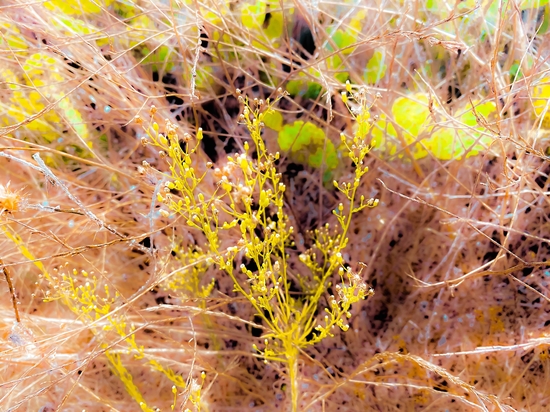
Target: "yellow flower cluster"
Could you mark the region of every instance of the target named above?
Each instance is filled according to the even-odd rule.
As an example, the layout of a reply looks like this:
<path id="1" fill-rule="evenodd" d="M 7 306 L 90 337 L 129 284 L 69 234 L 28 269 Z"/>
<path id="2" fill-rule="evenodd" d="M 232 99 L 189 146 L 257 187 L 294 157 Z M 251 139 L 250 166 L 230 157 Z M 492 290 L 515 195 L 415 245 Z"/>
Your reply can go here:
<path id="1" fill-rule="evenodd" d="M 350 306 L 371 295 L 373 291 L 363 282 L 359 274 L 351 271 L 341 256 L 348 242 L 347 235 L 352 217 L 364 209 L 376 206 L 379 200 L 357 196 L 361 178 L 369 171 L 363 162 L 372 146 L 365 141 L 366 133 L 370 127 L 366 91 L 362 90 L 349 96 L 356 104 L 352 115 L 358 124 L 358 130 L 353 138 L 341 137 L 342 143 L 354 165 L 355 175 L 351 182 L 333 182 L 344 196 L 346 204 L 341 203 L 335 213 L 338 224 L 333 230 L 328 224 L 313 233 L 314 246 L 300 257 L 295 263 L 310 271 L 292 275 L 298 278 L 304 294 L 298 297 L 291 292 L 291 257 L 288 250 L 293 247 L 294 227 L 289 224 L 289 212 L 285 204 L 285 193 L 287 189 L 277 168 L 280 155 L 268 151 L 262 137 L 265 121 L 275 110 L 275 103 L 287 94 L 279 88 L 276 100 L 249 99 L 237 93 L 243 109 L 238 122 L 246 126 L 251 140 L 243 143 L 243 152 L 228 157 L 225 164 L 215 167 L 201 157 L 200 144 L 204 132 L 199 128 L 194 137 L 186 133 L 180 136 L 175 125 L 167 121 L 164 134 L 160 133 L 158 123 L 145 128 L 148 137 L 141 142 L 157 149 L 169 173 L 163 173 L 163 178 L 167 179 L 164 190 L 157 197 L 170 211 L 181 216 L 189 228 L 198 229 L 204 236 L 204 245 L 198 244 L 205 256 L 197 256 L 195 261 L 213 262 L 232 279 L 235 291 L 245 298 L 266 327 L 263 348 L 252 346 L 265 362 L 276 361 L 287 365 L 291 386 L 293 411 L 297 409 L 297 361 L 301 349 L 312 345 L 333 334 L 331 329 L 338 327 L 344 331 L 349 327 L 345 321 L 351 317 Z M 336 287 L 336 296 L 330 296 L 323 325 L 317 322 L 317 310 L 333 275 L 339 276 L 341 281 Z M 217 181 L 214 192 L 205 182 Z M 145 173 L 150 166 L 146 162 L 140 172 Z"/>

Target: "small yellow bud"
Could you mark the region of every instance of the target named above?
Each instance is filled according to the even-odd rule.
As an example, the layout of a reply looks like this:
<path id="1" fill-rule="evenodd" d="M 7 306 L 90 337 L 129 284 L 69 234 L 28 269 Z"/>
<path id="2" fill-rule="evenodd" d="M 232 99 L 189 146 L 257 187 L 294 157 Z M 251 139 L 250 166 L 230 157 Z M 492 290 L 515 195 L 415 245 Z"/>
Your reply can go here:
<path id="1" fill-rule="evenodd" d="M 260 199 L 259 203 L 260 207 L 264 208 L 268 206 L 270 202 L 269 200 L 268 193 L 264 190 L 263 189 L 260 193 Z"/>

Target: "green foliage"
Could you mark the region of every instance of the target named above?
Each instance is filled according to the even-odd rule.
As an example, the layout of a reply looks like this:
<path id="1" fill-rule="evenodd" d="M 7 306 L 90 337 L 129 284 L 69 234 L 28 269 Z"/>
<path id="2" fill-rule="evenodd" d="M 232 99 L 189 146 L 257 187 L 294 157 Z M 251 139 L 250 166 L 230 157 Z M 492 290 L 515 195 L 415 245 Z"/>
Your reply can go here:
<path id="1" fill-rule="evenodd" d="M 101 12 L 102 8 L 108 7 L 115 0 L 79 0 L 78 2 L 63 0 L 49 0 L 44 3 L 44 6 L 48 9 L 54 11 L 60 11 L 68 15 L 78 15 L 91 13 L 96 14 Z"/>
<path id="2" fill-rule="evenodd" d="M 25 41 L 22 37 L 20 31 L 16 25 L 6 22 L 0 22 L 0 45 L 4 48 L 8 47 L 12 50 L 25 50 L 29 48 Z"/>
<path id="3" fill-rule="evenodd" d="M 385 75 L 387 67 L 384 63 L 384 53 L 379 50 L 374 52 L 373 57 L 368 61 L 365 72 L 364 79 L 367 84 L 375 84 L 379 82 Z"/>
<path id="4" fill-rule="evenodd" d="M 324 164 L 328 170 L 332 170 L 336 168 L 338 164 L 338 158 L 335 146 L 326 136 L 323 130 L 310 122 L 296 121 L 291 125 L 286 125 L 280 130 L 278 138 L 279 147 L 285 152 L 290 152 L 290 156 L 293 161 L 316 168 L 321 168 Z"/>
<path id="5" fill-rule="evenodd" d="M 511 80 L 513 82 L 517 80 L 523 76 L 519 62 L 515 61 L 511 66 L 509 71 Z"/>
<path id="6" fill-rule="evenodd" d="M 265 19 L 266 13 L 266 4 L 265 0 L 259 0 L 252 4 L 244 4 L 241 10 L 241 21 L 244 26 L 249 29 L 260 28 L 263 24 Z"/>
<path id="7" fill-rule="evenodd" d="M 9 69 L 3 70 L 0 74 L 0 78 L 8 83 L 9 93 L 9 107 L 6 114 L 2 119 L 5 125 L 13 124 L 14 122 L 23 123 L 28 119 L 43 111 L 44 113 L 26 124 L 25 128 L 28 132 L 36 135 L 50 143 L 59 137 L 59 125 L 64 119 L 74 130 L 85 145 L 92 148 L 89 129 L 83 120 L 82 116 L 73 103 L 70 96 L 64 96 L 59 86 L 67 80 L 59 68 L 56 58 L 49 54 L 43 53 L 34 53 L 26 58 L 22 66 L 24 76 L 20 77 L 14 72 Z M 58 111 L 54 110 L 49 104 L 58 100 Z M 49 99 L 45 98 L 49 94 Z"/>
<path id="8" fill-rule="evenodd" d="M 472 109 L 466 111 L 457 118 L 461 128 L 442 127 L 433 132 L 429 139 L 425 140 L 425 148 L 437 158 L 442 160 L 461 159 L 463 156 L 468 157 L 474 156 L 478 154 L 489 146 L 493 139 L 488 133 L 484 131 L 484 127 L 480 126 L 478 119 L 482 119 L 486 120 L 497 110 L 494 102 L 490 101 L 476 106 Z"/>
<path id="9" fill-rule="evenodd" d="M 491 101 L 483 103 L 475 102 L 473 108 L 469 105 L 458 109 L 459 116 L 455 119 L 443 121 L 434 109 L 433 115 L 430 109 L 430 99 L 428 95 L 418 93 L 413 95 L 396 99 L 392 106 L 393 122 L 389 122 L 386 115 L 382 114 L 372 129 L 373 145 L 376 149 L 384 151 L 391 156 L 397 154 L 401 148 L 406 148 L 409 155 L 414 159 L 420 159 L 430 155 L 441 160 L 459 159 L 477 155 L 491 144 L 493 139 L 486 127 L 490 118 L 496 111 L 496 105 Z M 401 152 L 398 156 L 403 157 L 407 153 Z M 437 126 L 434 125 L 434 119 L 437 119 Z"/>
<path id="10" fill-rule="evenodd" d="M 284 32 L 284 17 L 282 12 L 278 11 L 271 11 L 270 14 L 270 19 L 268 24 L 264 31 L 268 38 L 273 39 L 280 39 Z"/>
<path id="11" fill-rule="evenodd" d="M 265 126 L 276 131 L 281 131 L 283 127 L 283 117 L 280 112 L 273 110 L 268 112 L 264 115 L 264 122 Z"/>
<path id="12" fill-rule="evenodd" d="M 345 59 L 357 49 L 356 45 L 359 39 L 359 35 L 361 32 L 361 21 L 366 17 L 366 10 L 361 10 L 352 18 L 347 29 L 336 29 L 330 26 L 326 29 L 330 40 L 327 45 L 327 50 L 332 53 L 327 60 L 327 68 L 336 72 L 335 78 L 344 84 L 348 80 L 349 74 L 345 69 L 347 65 Z M 363 78 L 366 84 L 376 84 L 384 77 L 387 67 L 384 63 L 385 55 L 384 50 L 375 50 L 373 55 L 368 61 L 363 74 Z M 332 46 L 333 42 L 337 49 Z"/>
<path id="13" fill-rule="evenodd" d="M 353 46 L 357 40 L 357 34 L 353 34 L 348 32 L 341 29 L 334 30 L 334 27 L 327 27 L 326 31 L 328 36 L 334 43 L 336 47 L 336 51 L 340 51 L 344 54 L 351 54 L 354 50 Z M 335 51 L 329 42 L 327 49 L 331 52 Z"/>
<path id="14" fill-rule="evenodd" d="M 290 95 L 294 97 L 301 96 L 306 99 L 317 99 L 322 90 L 322 87 L 318 82 L 306 80 L 306 75 L 301 71 L 299 75 L 300 79 L 292 80 L 287 83 L 287 90 Z"/>
<path id="15" fill-rule="evenodd" d="M 271 0 L 258 0 L 253 4 L 243 3 L 240 9 L 241 13 L 241 23 L 254 34 L 255 39 L 251 41 L 251 44 L 261 50 L 270 50 L 265 46 L 268 44 L 276 48 L 280 45 L 285 28 L 283 13 L 280 10 L 282 2 Z M 287 16 L 292 14 L 294 9 L 290 8 L 285 11 Z M 269 12 L 269 20 L 266 19 Z"/>
<path id="16" fill-rule="evenodd" d="M 349 74 L 346 70 L 346 65 L 341 56 L 336 54 L 326 59 L 327 69 L 333 73 L 335 79 L 344 84 L 349 78 Z"/>
<path id="17" fill-rule="evenodd" d="M 401 127 L 406 140 L 410 142 L 414 139 L 424 130 L 429 119 L 430 113 L 428 107 L 428 103 L 429 99 L 427 95 L 419 93 L 409 97 L 401 97 L 395 100 L 394 104 L 392 106 L 392 112 L 395 122 Z"/>
<path id="18" fill-rule="evenodd" d="M 98 47 L 101 47 L 107 45 L 109 41 L 108 37 L 99 29 L 90 23 L 89 23 L 77 18 L 69 16 L 59 15 L 54 18 L 52 22 L 53 26 L 66 36 L 70 37 L 74 37 L 78 36 L 80 38 L 86 36 L 96 38 L 96 43 Z"/>
<path id="19" fill-rule="evenodd" d="M 532 92 L 533 103 L 533 114 L 539 119 L 541 126 L 547 129 L 550 128 L 550 113 L 549 109 L 550 93 L 550 77 L 544 77 L 538 81 L 534 88 Z"/>
<path id="20" fill-rule="evenodd" d="M 155 50 L 151 50 L 147 47 L 140 48 L 140 51 L 143 57 L 142 63 L 145 67 L 150 65 L 153 72 L 157 72 L 161 70 L 164 72 L 169 72 L 173 69 L 174 65 L 173 61 L 171 59 L 172 52 L 169 47 L 165 45 L 162 45 Z"/>

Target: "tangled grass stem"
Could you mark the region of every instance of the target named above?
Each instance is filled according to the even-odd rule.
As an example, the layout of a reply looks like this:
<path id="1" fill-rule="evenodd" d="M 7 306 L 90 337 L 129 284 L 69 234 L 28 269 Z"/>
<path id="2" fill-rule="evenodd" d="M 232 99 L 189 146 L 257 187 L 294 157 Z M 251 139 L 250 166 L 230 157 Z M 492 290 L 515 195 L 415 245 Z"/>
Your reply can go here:
<path id="1" fill-rule="evenodd" d="M 0 264 L 8 286 L 12 301 L 13 308 L 16 322 L 21 324 L 21 319 L 19 314 L 17 298 L 16 294 L 8 268 L 5 267 L 2 259 L 0 259 Z"/>

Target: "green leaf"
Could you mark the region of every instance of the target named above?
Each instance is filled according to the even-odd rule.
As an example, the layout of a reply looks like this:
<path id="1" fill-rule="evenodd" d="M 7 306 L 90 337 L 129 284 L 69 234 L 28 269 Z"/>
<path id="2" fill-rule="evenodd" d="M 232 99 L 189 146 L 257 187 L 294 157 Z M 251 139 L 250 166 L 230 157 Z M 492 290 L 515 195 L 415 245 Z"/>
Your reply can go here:
<path id="1" fill-rule="evenodd" d="M 384 63 L 384 52 L 376 50 L 372 58 L 368 61 L 365 72 L 364 79 L 368 84 L 375 84 L 379 82 L 381 78 L 383 78 L 386 72 L 387 67 Z"/>
<path id="2" fill-rule="evenodd" d="M 59 16 L 52 20 L 52 24 L 57 28 L 63 31 L 70 36 L 76 34 L 80 36 L 94 35 L 98 37 L 96 41 L 97 45 L 101 47 L 109 43 L 107 36 L 100 30 L 91 24 L 84 21 L 80 19 L 67 16 Z"/>
<path id="3" fill-rule="evenodd" d="M 336 45 L 338 50 L 340 50 L 344 54 L 349 54 L 355 49 L 349 46 L 353 45 L 356 41 L 357 37 L 349 33 L 339 29 L 331 35 L 333 41 Z M 329 42 L 329 51 L 333 51 L 331 46 Z M 329 35 L 331 31 L 329 27 Z"/>
<path id="4" fill-rule="evenodd" d="M 292 80 L 287 82 L 286 87 L 286 91 L 293 97 L 300 95 L 302 92 L 302 90 L 306 90 L 303 80 Z"/>
<path id="5" fill-rule="evenodd" d="M 346 68 L 339 55 L 333 55 L 326 60 L 328 69 L 337 72 L 334 77 L 343 84 L 349 79 L 349 73 L 346 71 L 341 71 Z"/>
<path id="6" fill-rule="evenodd" d="M 424 125 L 427 121 L 430 115 L 428 107 L 429 98 L 424 94 L 418 93 L 410 97 L 401 97 L 396 100 L 392 107 L 392 113 L 396 122 L 403 130 L 403 134 L 408 144 L 414 142 L 424 128 Z"/>
<path id="7" fill-rule="evenodd" d="M 544 8 L 543 19 L 543 21 L 539 28 L 537 32 L 538 35 L 546 34 L 548 31 L 550 24 L 549 26 L 550 16 L 550 6 L 547 4 Z"/>
<path id="8" fill-rule="evenodd" d="M 545 6 L 549 3 L 549 0 L 523 0 L 521 3 L 521 8 L 522 10 L 526 9 L 535 8 L 539 8 Z"/>
<path id="9" fill-rule="evenodd" d="M 305 75 L 303 79 L 291 80 L 286 85 L 286 89 L 292 97 L 300 96 L 311 99 L 316 99 L 321 92 L 322 91 L 322 87 L 319 83 L 311 81 L 305 81 Z"/>
<path id="10" fill-rule="evenodd" d="M 426 0 L 426 1 L 424 4 L 426 10 L 432 12 L 437 12 L 438 9 L 436 0 Z"/>
<path id="11" fill-rule="evenodd" d="M 284 27 L 284 18 L 282 12 L 270 12 L 270 16 L 269 23 L 267 27 L 264 31 L 267 36 L 272 39 L 280 38 L 282 36 Z"/>
<path id="12" fill-rule="evenodd" d="M 304 95 L 304 98 L 316 99 L 318 97 L 322 90 L 322 86 L 319 84 L 315 82 L 307 82 L 307 89 Z"/>
<path id="13" fill-rule="evenodd" d="M 155 51 L 151 53 L 149 48 L 145 47 L 141 50 L 142 55 L 146 56 L 141 63 L 143 65 L 151 65 L 152 72 L 157 72 L 161 69 L 164 69 L 164 72 L 170 72 L 174 66 L 174 62 L 170 61 L 170 57 L 172 53 L 171 49 L 167 45 L 163 45 L 158 47 Z"/>
<path id="14" fill-rule="evenodd" d="M 492 143 L 493 139 L 478 122 L 477 117 L 482 117 L 489 121 L 491 117 L 496 111 L 495 103 L 491 101 L 480 104 L 474 102 L 475 112 L 470 108 L 464 108 L 457 113 L 464 113 L 457 119 L 463 126 L 455 122 L 450 126 L 441 126 L 434 130 L 429 138 L 419 141 L 419 137 L 433 129 L 429 122 L 430 113 L 428 107 L 429 99 L 427 95 L 421 94 L 416 94 L 409 97 L 404 97 L 397 99 L 392 107 L 395 122 L 400 126 L 405 143 L 409 146 L 411 156 L 415 159 L 421 159 L 430 154 L 441 160 L 459 159 L 474 156 L 487 148 Z M 395 154 L 402 149 L 403 144 L 392 124 L 388 122 L 385 115 L 382 113 L 371 129 L 372 143 L 375 149 L 380 150 L 391 156 Z M 404 153 L 398 156 L 403 157 Z"/>
<path id="15" fill-rule="evenodd" d="M 241 11 L 241 20 L 244 26 L 250 29 L 262 27 L 265 20 L 266 12 L 266 5 L 265 1 L 260 0 L 253 4 L 245 4 Z"/>
<path id="16" fill-rule="evenodd" d="M 325 147 L 321 146 L 316 146 L 315 152 L 310 155 L 307 163 L 311 166 L 315 168 L 321 168 L 324 161 L 328 170 L 334 169 L 338 164 L 338 159 L 337 155 L 336 150 L 333 143 L 327 139 Z"/>
<path id="17" fill-rule="evenodd" d="M 340 51 L 341 55 L 347 55 L 351 53 L 355 50 L 355 47 L 349 47 L 357 42 L 357 32 L 352 29 L 349 31 L 344 31 L 340 29 L 336 30 L 332 27 L 328 27 L 326 31 L 329 37 L 336 46 L 338 51 Z M 337 71 L 334 77 L 341 83 L 345 83 L 349 78 L 349 73 L 346 71 L 341 71 L 346 69 L 341 57 L 337 54 L 334 54 L 326 59 L 327 68 L 332 71 Z M 330 41 L 327 44 L 327 50 L 331 52 L 335 51 Z"/>
<path id="18" fill-rule="evenodd" d="M 290 152 L 290 156 L 292 160 L 303 164 L 307 164 L 315 168 L 319 168 L 323 166 L 323 162 L 329 170 L 336 168 L 339 162 L 337 152 L 333 143 L 327 139 L 323 130 L 309 122 L 305 123 L 302 121 L 296 121 L 291 125 L 285 125 L 279 133 L 278 142 L 281 150 Z"/>
<path id="19" fill-rule="evenodd" d="M 376 149 L 389 150 L 391 155 L 396 152 L 391 153 L 392 146 L 395 150 L 395 143 L 387 140 L 386 137 L 389 136 L 393 141 L 397 141 L 397 133 L 392 123 L 388 122 L 386 119 L 386 115 L 382 113 L 379 117 L 379 119 L 373 126 L 370 130 L 372 138 L 371 142 L 372 146 Z"/>
<path id="20" fill-rule="evenodd" d="M 17 26 L 13 24 L 6 22 L 2 22 L 0 25 L 0 45 L 4 45 L 4 40 L 6 41 L 9 48 L 17 50 L 19 49 L 24 50 L 28 48 L 28 47 L 19 30 Z"/>
<path id="21" fill-rule="evenodd" d="M 493 101 L 490 101 L 474 106 L 476 114 L 483 116 L 486 119 L 493 113 L 496 111 L 495 103 Z M 461 122 L 469 126 L 474 127 L 478 126 L 477 120 L 473 110 L 469 110 L 464 114 L 460 117 Z"/>
<path id="22" fill-rule="evenodd" d="M 47 9 L 55 11 L 58 10 L 68 15 L 95 14 L 102 12 L 102 6 L 105 7 L 109 6 L 115 0 L 81 0 L 77 1 L 67 0 L 49 0 L 44 3 L 44 5 Z"/>
<path id="23" fill-rule="evenodd" d="M 522 76 L 521 70 L 519 62 L 514 62 L 510 68 L 509 72 L 511 77 L 511 82 L 515 81 Z"/>
<path id="24" fill-rule="evenodd" d="M 197 71 L 196 82 L 197 88 L 202 89 L 206 89 L 214 84 L 213 75 L 214 71 L 212 66 L 206 65 L 201 65 Z M 183 75 L 185 81 L 187 82 L 187 78 Z"/>
<path id="25" fill-rule="evenodd" d="M 430 139 L 426 140 L 425 145 L 426 149 L 437 158 L 443 160 L 449 160 L 453 158 L 460 158 L 463 153 L 456 130 L 449 128 L 441 128 L 433 133 Z"/>
<path id="26" fill-rule="evenodd" d="M 271 129 L 276 131 L 280 131 L 282 130 L 283 118 L 280 112 L 273 110 L 268 111 L 263 117 L 263 121 L 266 126 L 267 127 Z"/>
<path id="27" fill-rule="evenodd" d="M 325 137 L 324 132 L 311 123 L 305 123 L 302 121 L 296 121 L 291 125 L 285 125 L 279 133 L 278 142 L 281 149 L 285 151 L 298 151 L 307 146 L 311 143 L 312 139 L 324 139 Z"/>
<path id="28" fill-rule="evenodd" d="M 459 118 L 460 122 L 471 128 L 458 128 L 443 127 L 432 133 L 431 137 L 424 142 L 427 150 L 438 159 L 443 160 L 460 159 L 465 155 L 469 157 L 476 155 L 492 142 L 492 137 L 482 134 L 484 128 L 479 125 L 473 110 L 471 108 Z M 476 106 L 475 107 L 476 114 L 486 119 L 497 110 L 494 102 L 490 101 Z M 475 130 L 469 129 L 474 127 Z"/>
<path id="29" fill-rule="evenodd" d="M 499 6 L 499 1 L 492 1 L 491 5 L 489 7 L 485 16 L 485 19 L 488 24 L 494 28 L 495 27 L 498 20 Z M 503 15 L 507 7 L 508 0 L 502 0 L 502 13 Z"/>

